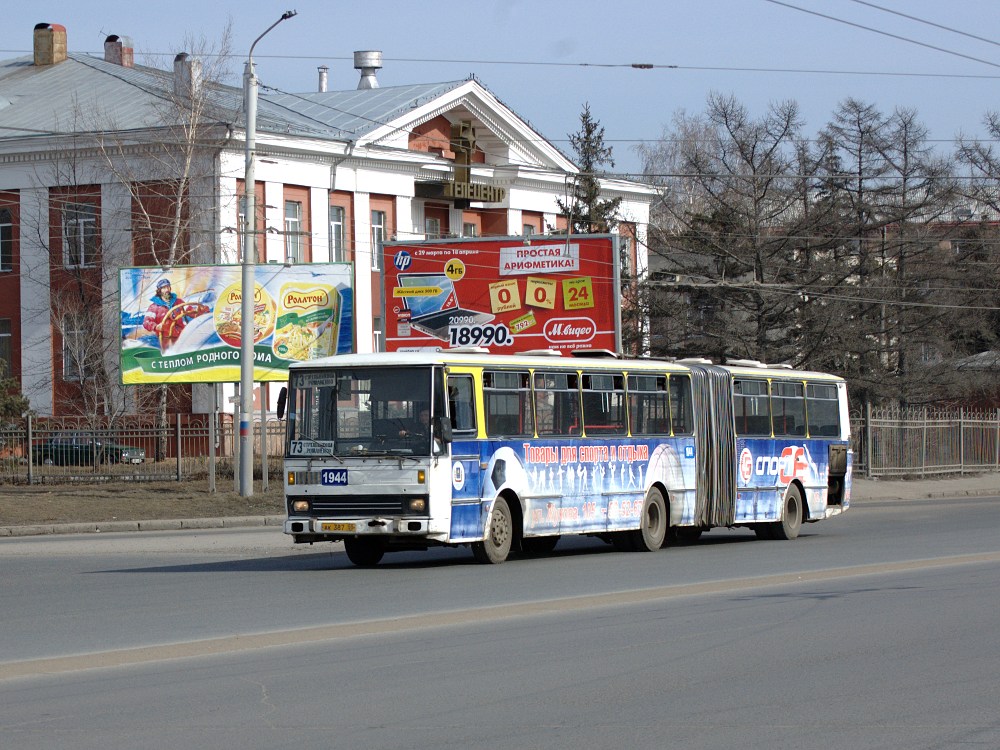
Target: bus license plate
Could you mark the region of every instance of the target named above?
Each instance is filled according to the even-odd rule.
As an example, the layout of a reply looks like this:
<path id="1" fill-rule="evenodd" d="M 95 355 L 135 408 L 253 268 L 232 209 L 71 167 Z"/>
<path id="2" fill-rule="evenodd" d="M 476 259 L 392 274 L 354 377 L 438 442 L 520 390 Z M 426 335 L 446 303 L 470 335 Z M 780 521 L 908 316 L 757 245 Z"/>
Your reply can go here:
<path id="1" fill-rule="evenodd" d="M 320 531 L 325 532 L 341 532 L 356 533 L 356 524 L 352 522 L 320 522 Z"/>
<path id="2" fill-rule="evenodd" d="M 321 484 L 328 486 L 343 486 L 348 485 L 348 471 L 345 469 L 325 469 L 321 471 Z"/>

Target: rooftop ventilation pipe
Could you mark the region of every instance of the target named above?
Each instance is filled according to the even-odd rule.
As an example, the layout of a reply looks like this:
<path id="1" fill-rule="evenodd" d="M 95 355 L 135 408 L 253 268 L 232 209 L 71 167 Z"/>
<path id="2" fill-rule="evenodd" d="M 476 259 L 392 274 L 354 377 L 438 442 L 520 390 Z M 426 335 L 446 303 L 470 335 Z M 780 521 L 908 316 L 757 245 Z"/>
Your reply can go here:
<path id="1" fill-rule="evenodd" d="M 358 90 L 380 88 L 376 77 L 376 72 L 382 68 L 382 61 L 383 57 L 381 51 L 354 51 L 354 67 L 361 72 L 361 78 L 357 87 Z"/>

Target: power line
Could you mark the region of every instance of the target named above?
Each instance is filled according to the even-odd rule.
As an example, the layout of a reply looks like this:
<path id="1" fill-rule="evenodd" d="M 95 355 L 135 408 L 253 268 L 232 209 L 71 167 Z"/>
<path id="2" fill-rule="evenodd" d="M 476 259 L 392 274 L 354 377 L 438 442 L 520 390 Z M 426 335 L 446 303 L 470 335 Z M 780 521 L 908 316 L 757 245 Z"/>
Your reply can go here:
<path id="1" fill-rule="evenodd" d="M 851 0 L 852 2 L 869 7 L 939 29 L 953 33 L 978 41 L 1000 47 L 1000 43 L 990 39 L 972 34 L 924 19 L 872 3 L 865 0 Z"/>
<path id="2" fill-rule="evenodd" d="M 905 42 L 943 53 L 983 64 L 996 68 L 1000 68 L 1000 64 L 987 60 L 933 45 L 906 37 L 877 29 L 857 23 L 801 7 L 779 0 L 764 0 L 769 3 L 812 15 L 859 29 Z"/>

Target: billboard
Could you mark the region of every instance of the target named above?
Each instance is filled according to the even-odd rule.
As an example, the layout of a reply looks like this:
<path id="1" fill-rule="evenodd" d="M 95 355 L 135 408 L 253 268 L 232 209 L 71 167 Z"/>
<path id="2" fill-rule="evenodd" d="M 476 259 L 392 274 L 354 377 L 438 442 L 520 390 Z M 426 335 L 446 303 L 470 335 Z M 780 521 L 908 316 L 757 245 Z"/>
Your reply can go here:
<path id="1" fill-rule="evenodd" d="M 141 267 L 120 269 L 121 367 L 123 384 L 148 384 L 240 381 L 241 360 L 242 268 L 238 265 L 211 266 Z M 352 265 L 346 263 L 290 265 L 255 265 L 254 381 L 286 380 L 289 363 L 353 351 L 353 322 Z"/>
<path id="2" fill-rule="evenodd" d="M 539 236 L 384 243 L 384 314 L 387 351 L 401 351 L 481 346 L 495 353 L 513 353 L 539 349 L 620 349 L 620 321 L 617 235 Z"/>

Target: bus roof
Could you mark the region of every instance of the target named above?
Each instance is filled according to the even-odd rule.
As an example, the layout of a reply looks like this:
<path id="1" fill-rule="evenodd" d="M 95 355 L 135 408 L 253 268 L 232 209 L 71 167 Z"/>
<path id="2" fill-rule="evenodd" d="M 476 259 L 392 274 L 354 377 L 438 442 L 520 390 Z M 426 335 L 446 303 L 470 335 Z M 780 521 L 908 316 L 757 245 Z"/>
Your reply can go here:
<path id="1" fill-rule="evenodd" d="M 622 370 L 630 372 L 689 372 L 695 367 L 702 366 L 702 362 L 649 359 L 621 359 L 604 356 L 574 356 L 534 352 L 515 354 L 494 354 L 475 351 L 441 350 L 443 351 L 389 352 L 362 354 L 346 354 L 290 364 L 290 370 L 338 367 L 428 366 L 438 364 L 448 366 L 516 367 L 538 369 L 603 370 Z M 734 375 L 773 379 L 804 379 L 825 380 L 833 382 L 842 381 L 840 377 L 825 373 L 757 364 L 741 365 L 722 365 L 718 366 Z"/>

